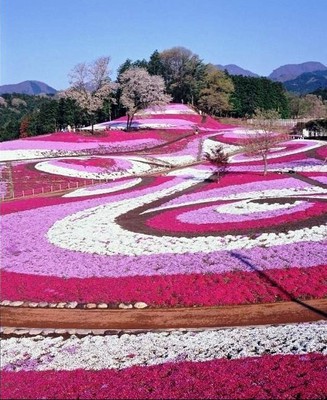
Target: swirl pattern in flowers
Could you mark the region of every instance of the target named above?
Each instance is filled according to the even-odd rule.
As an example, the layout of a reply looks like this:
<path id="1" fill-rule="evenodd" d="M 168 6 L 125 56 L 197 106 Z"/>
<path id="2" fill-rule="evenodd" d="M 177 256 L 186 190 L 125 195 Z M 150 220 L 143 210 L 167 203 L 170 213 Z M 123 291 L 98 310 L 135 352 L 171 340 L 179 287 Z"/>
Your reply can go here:
<path id="1" fill-rule="evenodd" d="M 13 180 L 2 187 L 29 185 L 35 191 L 40 185 L 53 180 L 77 183 L 83 179 L 90 184 L 54 195 L 28 198 L 3 202 L 2 297 L 10 300 L 100 302 L 115 304 L 143 301 L 152 306 L 179 306 L 237 304 L 279 301 L 294 298 L 320 298 L 326 296 L 326 210 L 327 188 L 324 172 L 325 145 L 318 141 L 286 141 L 271 151 L 268 176 L 263 176 L 261 160 L 244 158 L 236 139 L 244 137 L 243 129 L 224 126 L 208 118 L 198 134 L 184 132 L 179 136 L 170 129 L 165 133 L 149 132 L 145 135 L 151 143 L 158 142 L 152 149 L 135 150 L 132 138 L 130 151 L 117 154 L 93 154 L 74 156 L 46 157 L 41 161 L 15 161 L 2 167 L 3 172 L 10 167 Z M 224 143 L 224 137 L 233 139 L 233 144 L 224 144 L 226 151 L 233 152 L 227 173 L 217 182 L 212 180 L 213 167 L 203 159 L 203 153 L 218 143 Z M 41 147 L 63 139 L 58 135 L 36 138 Z M 110 131 L 105 143 L 117 143 L 126 133 Z M 177 117 L 193 123 L 198 115 L 178 112 Z M 290 167 L 295 174 L 284 173 Z M 93 148 L 99 145 L 92 139 Z M 83 142 L 75 140 L 80 148 Z M 168 118 L 175 118 L 172 111 Z M 160 113 L 153 116 L 160 120 Z M 26 140 L 30 147 L 34 143 Z"/>

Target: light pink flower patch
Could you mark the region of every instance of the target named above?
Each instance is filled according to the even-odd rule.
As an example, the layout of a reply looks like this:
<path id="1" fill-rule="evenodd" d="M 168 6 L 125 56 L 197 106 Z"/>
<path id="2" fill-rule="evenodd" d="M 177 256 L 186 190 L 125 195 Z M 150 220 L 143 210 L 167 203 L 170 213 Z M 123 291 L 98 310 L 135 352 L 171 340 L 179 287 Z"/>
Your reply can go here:
<path id="1" fill-rule="evenodd" d="M 271 149 L 268 154 L 268 159 L 275 159 L 278 157 L 289 156 L 296 153 L 318 148 L 323 145 L 318 141 L 311 141 L 299 140 L 297 141 L 292 141 L 284 142 L 279 145 L 277 149 Z M 231 162 L 246 162 L 258 160 L 260 161 L 261 157 L 259 156 L 255 156 L 251 157 L 241 153 L 231 157 Z"/>
<path id="2" fill-rule="evenodd" d="M 148 219 L 147 226 L 162 232 L 163 235 L 166 232 L 196 232 L 200 234 L 204 232 L 211 233 L 224 232 L 227 234 L 232 231 L 235 232 L 241 231 L 266 229 L 272 227 L 279 227 L 283 230 L 283 225 L 293 221 L 300 221 L 318 216 L 327 212 L 327 206 L 323 203 L 316 202 L 312 202 L 293 207 L 290 204 L 289 209 L 277 212 L 267 212 L 255 213 L 251 216 L 240 216 L 217 212 L 219 206 L 226 205 L 226 203 L 216 203 L 213 210 L 213 206 L 207 207 L 196 206 L 195 208 L 191 206 L 185 207 L 182 210 L 178 209 L 163 211 L 157 215 Z M 232 208 L 238 205 L 230 203 Z"/>
<path id="3" fill-rule="evenodd" d="M 61 169 L 70 170 L 83 171 L 89 173 L 101 173 L 113 171 L 121 169 L 125 170 L 131 167 L 131 163 L 127 159 L 116 157 L 101 157 L 96 158 L 88 158 L 80 159 L 76 158 L 72 159 L 65 159 L 51 160 L 46 163 L 51 166 L 58 167 Z"/>

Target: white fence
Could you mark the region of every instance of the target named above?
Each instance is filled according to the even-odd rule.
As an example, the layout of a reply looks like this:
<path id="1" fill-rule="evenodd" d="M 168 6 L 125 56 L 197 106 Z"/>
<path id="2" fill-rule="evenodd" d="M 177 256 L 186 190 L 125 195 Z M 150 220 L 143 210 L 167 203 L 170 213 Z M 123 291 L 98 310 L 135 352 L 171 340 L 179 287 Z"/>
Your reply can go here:
<path id="1" fill-rule="evenodd" d="M 16 199 L 20 199 L 33 196 L 40 195 L 45 195 L 53 193 L 59 193 L 65 191 L 76 189 L 82 187 L 91 186 L 97 184 L 107 183 L 111 180 L 105 179 L 97 180 L 93 179 L 92 180 L 88 180 L 72 182 L 57 183 L 50 184 L 46 186 L 18 191 L 13 190 L 9 188 L 6 193 L 1 193 L 1 200 L 3 201 L 7 200 L 7 201 Z"/>
<path id="2" fill-rule="evenodd" d="M 305 123 L 311 120 L 310 118 L 303 118 L 301 119 L 281 119 L 274 121 L 274 125 L 289 127 L 293 127 L 294 126 L 298 123 Z M 254 119 L 250 119 L 246 121 L 250 124 L 253 124 L 257 121 Z M 267 119 L 267 124 L 269 124 L 272 122 L 268 120 Z"/>

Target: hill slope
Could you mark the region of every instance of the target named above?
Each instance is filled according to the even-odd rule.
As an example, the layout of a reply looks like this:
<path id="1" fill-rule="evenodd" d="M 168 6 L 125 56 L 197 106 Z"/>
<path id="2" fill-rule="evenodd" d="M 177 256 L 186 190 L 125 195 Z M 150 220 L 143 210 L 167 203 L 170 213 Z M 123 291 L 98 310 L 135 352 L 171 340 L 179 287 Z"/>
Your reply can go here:
<path id="1" fill-rule="evenodd" d="M 327 70 L 322 70 L 324 71 L 319 71 L 304 73 L 292 80 L 287 81 L 283 83 L 284 86 L 288 91 L 299 94 L 305 94 L 310 93 L 318 89 L 322 89 L 327 88 Z"/>

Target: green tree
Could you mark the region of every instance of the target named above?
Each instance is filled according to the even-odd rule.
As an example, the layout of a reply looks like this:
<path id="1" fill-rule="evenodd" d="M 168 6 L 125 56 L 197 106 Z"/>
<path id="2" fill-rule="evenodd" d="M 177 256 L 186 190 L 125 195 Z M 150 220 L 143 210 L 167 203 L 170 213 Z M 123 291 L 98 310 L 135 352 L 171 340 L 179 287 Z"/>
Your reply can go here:
<path id="1" fill-rule="evenodd" d="M 209 151 L 204 153 L 204 158 L 211 163 L 214 167 L 214 173 L 212 179 L 215 181 L 219 181 L 221 176 L 226 173 L 228 166 L 229 160 L 229 156 L 225 153 L 222 145 L 217 145 L 217 146 Z"/>
<path id="2" fill-rule="evenodd" d="M 205 73 L 205 64 L 200 60 L 198 55 L 194 54 L 189 50 L 183 47 L 176 47 L 162 51 L 160 54 L 160 59 L 162 67 L 161 75 L 163 76 L 166 85 L 167 91 L 172 97 L 174 102 L 181 103 L 188 103 L 193 104 L 197 102 L 198 96 L 201 89 L 201 83 L 203 80 Z"/>
<path id="3" fill-rule="evenodd" d="M 212 65 L 208 65 L 205 76 L 204 81 L 204 88 L 200 92 L 198 104 L 202 110 L 209 114 L 214 115 L 220 116 L 224 113 L 231 110 L 230 97 L 234 90 L 234 86 L 231 78 L 221 71 Z"/>
<path id="4" fill-rule="evenodd" d="M 233 106 L 232 114 L 237 117 L 249 117 L 253 115 L 257 109 L 268 110 L 272 109 L 277 110 L 282 118 L 287 118 L 289 114 L 288 102 L 285 91 L 281 83 L 272 81 L 266 78 L 260 77 L 252 77 L 237 75 L 231 75 L 231 78 L 234 84 L 234 91 L 231 97 L 231 102 Z"/>
<path id="5" fill-rule="evenodd" d="M 148 71 L 150 75 L 159 75 L 163 77 L 164 77 L 164 67 L 161 60 L 160 53 L 156 49 L 151 55 L 148 63 L 147 70 Z"/>
<path id="6" fill-rule="evenodd" d="M 57 131 L 58 126 L 57 124 L 58 106 L 58 102 L 56 101 L 50 101 L 42 104 L 39 110 L 38 115 L 38 122 L 39 130 L 38 134 L 42 134 Z"/>

